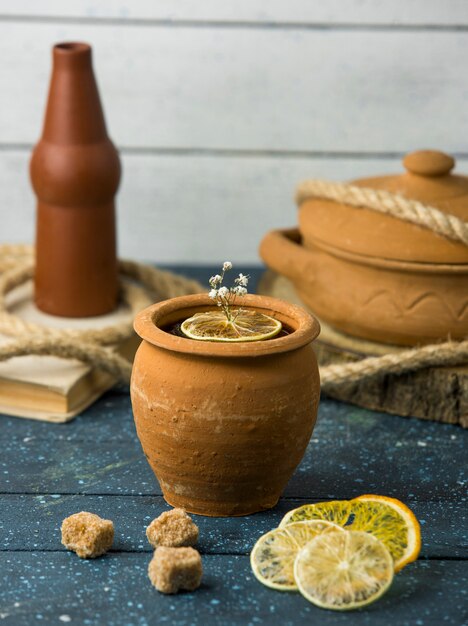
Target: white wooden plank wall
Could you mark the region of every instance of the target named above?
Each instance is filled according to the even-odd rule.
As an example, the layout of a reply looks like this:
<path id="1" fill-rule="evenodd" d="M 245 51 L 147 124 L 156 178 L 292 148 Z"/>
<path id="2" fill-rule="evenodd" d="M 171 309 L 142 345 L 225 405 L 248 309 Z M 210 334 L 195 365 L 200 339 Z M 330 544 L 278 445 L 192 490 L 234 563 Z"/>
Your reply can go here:
<path id="1" fill-rule="evenodd" d="M 34 229 L 34 200 L 28 181 L 29 152 L 40 133 L 50 71 L 50 46 L 60 40 L 82 40 L 93 44 L 95 68 L 111 136 L 121 150 L 124 175 L 118 201 L 120 254 L 165 263 L 209 263 L 229 258 L 238 263 L 257 263 L 257 246 L 266 229 L 296 223 L 292 197 L 296 181 L 307 177 L 350 178 L 399 170 L 399 160 L 406 151 L 429 146 L 456 154 L 460 171 L 468 171 L 468 0 L 243 0 L 40 0 L 0 0 L 0 241 L 31 241 Z"/>

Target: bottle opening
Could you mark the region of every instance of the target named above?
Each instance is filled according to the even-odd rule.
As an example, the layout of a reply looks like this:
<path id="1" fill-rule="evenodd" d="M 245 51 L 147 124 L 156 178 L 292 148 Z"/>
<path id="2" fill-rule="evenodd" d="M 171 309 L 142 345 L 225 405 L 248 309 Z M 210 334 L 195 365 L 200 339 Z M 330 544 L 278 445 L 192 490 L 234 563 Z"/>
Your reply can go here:
<path id="1" fill-rule="evenodd" d="M 66 53 L 75 52 L 86 52 L 90 50 L 90 46 L 88 44 L 77 42 L 65 42 L 54 45 L 54 49 Z"/>

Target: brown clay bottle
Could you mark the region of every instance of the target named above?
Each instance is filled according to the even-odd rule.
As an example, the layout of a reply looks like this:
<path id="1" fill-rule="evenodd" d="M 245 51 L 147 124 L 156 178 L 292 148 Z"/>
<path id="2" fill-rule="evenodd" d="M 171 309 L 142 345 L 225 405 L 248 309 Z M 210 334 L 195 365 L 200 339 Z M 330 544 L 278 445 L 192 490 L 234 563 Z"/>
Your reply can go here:
<path id="1" fill-rule="evenodd" d="M 119 184 L 121 171 L 118 153 L 108 137 L 102 108 L 92 66 L 91 47 L 83 43 L 61 43 L 53 46 L 53 67 L 42 137 L 33 152 L 30 165 L 31 180 L 37 199 L 35 296 L 36 307 L 47 313 L 67 317 L 87 317 L 108 313 L 116 307 L 118 295 L 118 278 L 114 197 Z"/>

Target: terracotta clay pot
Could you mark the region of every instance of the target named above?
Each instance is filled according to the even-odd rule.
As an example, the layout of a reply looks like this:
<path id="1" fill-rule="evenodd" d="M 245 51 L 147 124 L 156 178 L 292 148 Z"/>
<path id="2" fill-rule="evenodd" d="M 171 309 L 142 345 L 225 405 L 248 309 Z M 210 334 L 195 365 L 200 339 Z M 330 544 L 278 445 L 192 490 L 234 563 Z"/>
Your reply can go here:
<path id="1" fill-rule="evenodd" d="M 311 343 L 319 333 L 319 323 L 302 309 L 277 299 L 248 295 L 242 299 L 242 308 L 253 308 L 277 318 L 291 331 L 289 335 L 264 341 L 229 344 L 191 340 L 171 334 L 163 329 L 198 312 L 215 309 L 206 294 L 174 298 L 148 307 L 135 318 L 135 330 L 143 340 L 135 357 L 131 385 L 131 394 L 137 432 L 145 454 L 160 483 L 165 498 L 172 506 L 180 506 L 193 513 L 214 516 L 245 515 L 273 507 L 304 454 L 315 424 L 320 390 L 318 369 Z"/>
<path id="2" fill-rule="evenodd" d="M 268 266 L 291 280 L 304 303 L 322 319 L 339 330 L 355 336 L 384 343 L 415 345 L 451 339 L 463 339 L 468 333 L 468 247 L 441 237 L 424 228 L 370 210 L 318 199 L 309 199 L 299 207 L 299 229 L 268 232 L 261 244 L 259 253 Z M 387 190 L 419 200 L 466 220 L 468 216 L 468 177 L 450 175 L 454 160 L 441 152 L 421 151 L 407 155 L 404 161 L 407 174 L 354 181 L 354 185 Z"/>
<path id="3" fill-rule="evenodd" d="M 117 151 L 108 137 L 97 87 L 93 72 L 90 46 L 82 43 L 62 43 L 53 47 L 53 69 L 42 137 L 33 152 L 30 167 L 32 184 L 37 197 L 35 299 L 38 309 L 51 314 L 68 317 L 86 317 L 108 313 L 116 307 L 118 291 L 114 197 L 120 180 L 120 163 Z"/>

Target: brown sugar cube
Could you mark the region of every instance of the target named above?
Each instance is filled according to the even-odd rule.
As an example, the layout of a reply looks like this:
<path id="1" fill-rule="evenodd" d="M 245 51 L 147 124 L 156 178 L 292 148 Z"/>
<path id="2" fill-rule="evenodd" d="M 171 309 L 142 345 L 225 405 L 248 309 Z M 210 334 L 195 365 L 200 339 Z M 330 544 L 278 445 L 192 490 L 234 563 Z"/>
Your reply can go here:
<path id="1" fill-rule="evenodd" d="M 113 522 L 102 518 L 95 514 L 87 512 L 79 512 L 68 517 L 63 520 L 61 528 L 62 538 L 62 544 L 68 549 L 75 552 L 81 558 L 95 558 L 105 553 L 111 547 L 114 536 L 114 529 Z"/>
<path id="2" fill-rule="evenodd" d="M 199 534 L 199 530 L 197 526 L 182 508 L 175 508 L 162 514 L 153 520 L 147 528 L 146 533 L 149 543 L 156 548 L 160 546 L 172 547 L 191 546 L 197 543 Z"/>
<path id="3" fill-rule="evenodd" d="M 169 594 L 174 594 L 181 590 L 193 591 L 200 586 L 203 571 L 202 566 L 201 557 L 198 551 L 190 547 L 172 548 L 174 547 L 158 547 L 155 551 L 153 557 L 148 566 L 148 574 L 151 581 L 155 588 L 162 593 Z"/>

